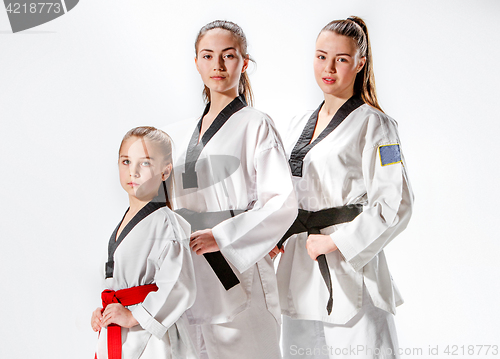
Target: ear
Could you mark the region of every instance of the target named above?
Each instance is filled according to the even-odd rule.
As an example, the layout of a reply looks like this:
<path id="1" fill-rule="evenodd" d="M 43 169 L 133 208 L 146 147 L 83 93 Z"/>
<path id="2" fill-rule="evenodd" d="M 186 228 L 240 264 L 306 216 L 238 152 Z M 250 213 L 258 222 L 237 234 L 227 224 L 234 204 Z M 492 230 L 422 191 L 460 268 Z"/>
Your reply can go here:
<path id="1" fill-rule="evenodd" d="M 357 72 L 359 73 L 363 68 L 366 63 L 366 57 L 361 57 L 358 63 L 357 68 Z"/>
<path id="2" fill-rule="evenodd" d="M 243 73 L 247 70 L 249 63 L 249 57 L 247 56 L 244 60 L 244 62 L 241 73 Z"/>
<path id="3" fill-rule="evenodd" d="M 162 173 L 162 181 L 164 181 L 168 179 L 171 173 L 172 169 L 172 165 L 171 163 L 167 165 Z"/>
<path id="4" fill-rule="evenodd" d="M 197 71 L 200 73 L 199 67 L 197 61 L 197 56 L 194 58 Z"/>

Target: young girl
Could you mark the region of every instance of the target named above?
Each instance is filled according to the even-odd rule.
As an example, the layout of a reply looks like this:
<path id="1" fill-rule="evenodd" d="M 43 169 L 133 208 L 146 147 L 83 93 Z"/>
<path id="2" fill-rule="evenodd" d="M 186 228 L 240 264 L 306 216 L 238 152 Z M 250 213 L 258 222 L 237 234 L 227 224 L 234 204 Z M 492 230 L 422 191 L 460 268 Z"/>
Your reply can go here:
<path id="1" fill-rule="evenodd" d="M 253 98 L 246 71 L 249 60 L 245 35 L 238 25 L 227 21 L 214 21 L 203 27 L 198 34 L 195 45 L 196 55 L 195 62 L 205 86 L 204 95 L 208 103 L 202 116 L 182 124 L 189 129 L 184 139 L 176 142 L 180 144 L 175 166 L 181 169 L 175 176 L 176 207 L 185 208 L 181 212 L 190 220 L 194 230 L 190 244 L 192 251 L 198 291 L 195 303 L 187 313 L 190 322 L 194 341 L 202 357 L 252 359 L 279 358 L 280 313 L 276 279 L 271 258 L 267 255 L 296 217 L 297 209 L 288 166 L 280 139 L 272 121 L 267 115 L 247 105 Z"/>
<path id="2" fill-rule="evenodd" d="M 122 140 L 119 152 L 119 169 L 120 183 L 128 194 L 130 205 L 122 220 L 111 236 L 108 247 L 108 261 L 105 267 L 105 284 L 107 289 L 102 294 L 103 308 L 97 308 L 92 315 L 91 324 L 94 331 L 100 331 L 97 348 L 96 358 L 120 359 L 125 358 L 196 358 L 189 337 L 183 313 L 193 304 L 195 297 L 194 271 L 188 244 L 190 228 L 187 222 L 171 211 L 172 177 L 172 149 L 170 137 L 162 131 L 151 127 L 138 127 L 129 131 Z"/>
<path id="3" fill-rule="evenodd" d="M 390 358 L 397 357 L 398 346 L 393 316 L 402 299 L 390 275 L 383 249 L 390 241 L 406 227 L 410 218 L 413 198 L 400 145 L 396 122 L 380 109 L 376 97 L 370 47 L 366 25 L 360 18 L 352 17 L 346 20 L 333 21 L 324 27 L 317 38 L 314 65 L 315 78 L 324 95 L 324 101 L 317 109 L 298 116 L 291 123 L 285 142 L 300 210 L 298 219 L 303 229 L 291 230 L 287 235 L 299 233 L 289 238 L 277 272 L 280 294 L 280 302 L 284 316 L 283 331 L 283 358 Z"/>

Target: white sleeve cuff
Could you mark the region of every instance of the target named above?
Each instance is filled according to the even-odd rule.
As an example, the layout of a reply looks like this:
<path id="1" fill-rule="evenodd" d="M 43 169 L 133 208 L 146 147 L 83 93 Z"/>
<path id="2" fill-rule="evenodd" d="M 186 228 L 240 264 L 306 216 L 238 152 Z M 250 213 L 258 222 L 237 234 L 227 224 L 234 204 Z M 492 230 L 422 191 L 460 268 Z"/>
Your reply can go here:
<path id="1" fill-rule="evenodd" d="M 166 333 L 168 329 L 155 319 L 142 305 L 140 302 L 131 312 L 135 319 L 138 321 L 142 328 L 146 330 L 156 337 L 161 340 Z"/>
<path id="2" fill-rule="evenodd" d="M 340 253 L 347 263 L 349 263 L 356 272 L 358 272 L 362 269 L 364 265 L 357 258 L 357 253 L 355 249 L 350 245 L 349 241 L 342 237 L 338 236 L 334 238 L 334 233 L 330 236 L 337 247 Z"/>
<path id="3" fill-rule="evenodd" d="M 220 224 L 212 228 L 212 233 L 218 244 L 220 251 L 229 262 L 241 273 L 249 269 L 254 263 L 248 260 L 248 258 L 242 258 L 240 254 L 233 248 L 229 237 L 224 234 L 226 234 L 225 227 Z M 227 225 L 233 225 L 233 223 L 227 223 Z"/>

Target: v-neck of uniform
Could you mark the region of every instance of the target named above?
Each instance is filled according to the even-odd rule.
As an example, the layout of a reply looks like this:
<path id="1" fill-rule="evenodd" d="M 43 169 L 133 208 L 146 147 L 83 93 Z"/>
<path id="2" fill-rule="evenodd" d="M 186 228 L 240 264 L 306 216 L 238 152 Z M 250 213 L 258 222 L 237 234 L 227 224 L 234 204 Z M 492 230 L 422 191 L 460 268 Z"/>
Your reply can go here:
<path id="1" fill-rule="evenodd" d="M 336 112 L 328 124 L 314 141 L 311 141 L 314 134 L 315 127 L 318 120 L 318 116 L 321 109 L 324 104 L 324 100 L 320 105 L 312 114 L 306 124 L 301 134 L 292 151 L 289 161 L 289 163 L 293 176 L 302 177 L 303 160 L 309 151 L 322 140 L 340 125 L 347 116 L 363 104 L 365 103 L 360 97 L 354 96 L 346 101 Z"/>
<path id="2" fill-rule="evenodd" d="M 122 219 L 118 225 L 113 232 L 109 240 L 108 247 L 108 261 L 106 264 L 106 278 L 113 277 L 114 265 L 114 253 L 118 247 L 135 226 L 152 213 L 161 208 L 166 206 L 166 202 L 148 202 L 145 206 L 141 208 L 127 224 L 120 233 L 117 239 L 117 233 L 129 209 L 125 213 Z"/>
<path id="3" fill-rule="evenodd" d="M 210 103 L 208 103 L 198 123 L 193 132 L 186 152 L 185 165 L 185 171 L 182 175 L 183 185 L 184 189 L 198 187 L 197 176 L 195 170 L 196 164 L 203 149 L 213 137 L 222 127 L 232 115 L 247 106 L 246 102 L 242 94 L 232 101 L 219 113 L 199 141 L 203 118 L 208 112 L 210 108 Z"/>

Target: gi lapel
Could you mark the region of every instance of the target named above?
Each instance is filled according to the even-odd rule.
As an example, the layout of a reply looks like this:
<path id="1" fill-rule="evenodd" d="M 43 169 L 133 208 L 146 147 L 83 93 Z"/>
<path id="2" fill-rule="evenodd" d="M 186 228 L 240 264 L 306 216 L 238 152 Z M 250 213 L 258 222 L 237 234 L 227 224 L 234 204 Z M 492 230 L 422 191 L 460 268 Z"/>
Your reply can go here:
<path id="1" fill-rule="evenodd" d="M 319 112 L 323 105 L 324 101 L 321 104 L 313 113 L 307 123 L 302 133 L 294 147 L 289 160 L 289 163 L 293 176 L 302 177 L 303 159 L 312 148 L 329 134 L 352 112 L 364 103 L 361 98 L 353 96 L 344 103 L 335 114 L 327 126 L 315 140 L 310 144 L 314 132 L 318 117 Z"/>
<path id="2" fill-rule="evenodd" d="M 108 262 L 106 263 L 105 270 L 106 273 L 105 278 L 113 277 L 114 265 L 114 254 L 117 248 L 121 243 L 130 231 L 141 221 L 149 215 L 158 209 L 166 206 L 166 202 L 149 202 L 142 208 L 139 211 L 130 221 L 125 227 L 120 234 L 117 239 L 116 236 L 118 230 L 128 210 L 126 212 L 124 216 L 118 225 L 113 232 L 110 238 L 108 246 Z"/>
<path id="3" fill-rule="evenodd" d="M 194 131 L 190 140 L 186 154 L 185 167 L 185 173 L 182 174 L 183 188 L 185 189 L 198 187 L 197 175 L 195 171 L 196 163 L 204 147 L 217 132 L 233 114 L 245 107 L 247 105 L 243 96 L 237 97 L 221 111 L 207 130 L 203 135 L 200 142 L 198 144 L 198 139 L 200 134 L 203 118 L 208 112 L 210 107 L 210 103 L 208 103 L 201 118 Z"/>

